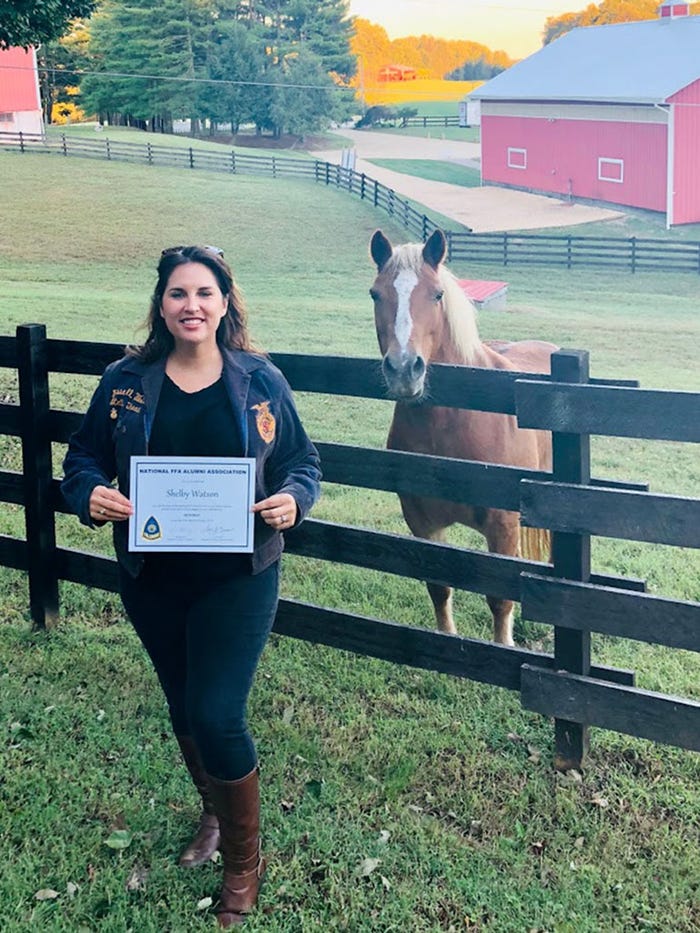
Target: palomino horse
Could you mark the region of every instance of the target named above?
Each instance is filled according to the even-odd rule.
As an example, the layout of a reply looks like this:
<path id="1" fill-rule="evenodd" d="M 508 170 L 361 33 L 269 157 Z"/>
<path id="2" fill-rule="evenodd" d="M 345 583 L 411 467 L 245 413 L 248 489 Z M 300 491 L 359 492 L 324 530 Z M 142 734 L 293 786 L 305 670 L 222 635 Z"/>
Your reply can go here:
<path id="1" fill-rule="evenodd" d="M 474 308 L 455 278 L 443 264 L 447 247 L 443 233 L 437 229 L 425 244 L 407 244 L 394 247 L 380 230 L 374 233 L 369 250 L 379 272 L 369 292 L 374 300 L 377 336 L 383 358 L 382 369 L 390 396 L 397 400 L 387 443 L 389 449 L 544 470 L 551 470 L 551 437 L 547 432 L 519 429 L 514 416 L 487 412 L 433 406 L 420 403 L 424 397 L 427 368 L 430 363 L 460 364 L 474 367 L 544 373 L 550 370 L 550 354 L 557 349 L 553 344 L 537 341 L 484 343 L 479 339 Z M 446 528 L 457 522 L 470 526 L 484 535 L 489 550 L 504 555 L 547 559 L 542 532 L 520 527 L 518 512 L 453 503 L 443 500 L 401 495 L 401 506 L 406 521 L 414 536 L 443 542 Z M 493 616 L 495 642 L 512 646 L 513 601 L 489 596 L 487 600 Z M 452 588 L 428 582 L 439 631 L 455 633 L 452 612 Z"/>

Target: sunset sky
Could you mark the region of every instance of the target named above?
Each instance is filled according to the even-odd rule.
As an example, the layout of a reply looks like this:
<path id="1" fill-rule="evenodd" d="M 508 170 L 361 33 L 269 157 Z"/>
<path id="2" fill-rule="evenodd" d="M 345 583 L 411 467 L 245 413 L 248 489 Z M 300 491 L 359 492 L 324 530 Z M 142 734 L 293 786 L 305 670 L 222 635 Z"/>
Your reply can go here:
<path id="1" fill-rule="evenodd" d="M 411 35 L 430 34 L 441 37 L 466 39 L 481 43 L 494 50 L 502 49 L 515 58 L 527 56 L 541 47 L 541 34 L 545 20 L 549 16 L 583 9 L 589 0 L 350 0 L 350 13 L 369 20 L 384 27 L 391 39 Z"/>

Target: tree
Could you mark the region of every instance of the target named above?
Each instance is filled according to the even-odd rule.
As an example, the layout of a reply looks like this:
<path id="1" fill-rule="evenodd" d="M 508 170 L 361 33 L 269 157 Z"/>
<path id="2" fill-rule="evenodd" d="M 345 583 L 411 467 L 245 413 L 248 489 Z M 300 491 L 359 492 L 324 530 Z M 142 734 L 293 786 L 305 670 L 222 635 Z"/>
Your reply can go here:
<path id="1" fill-rule="evenodd" d="M 336 104 L 336 90 L 321 58 L 311 51 L 303 50 L 291 55 L 281 62 L 277 70 L 279 83 L 275 89 L 270 115 L 275 124 L 277 134 L 285 131 L 301 137 L 322 129 L 333 116 Z"/>
<path id="2" fill-rule="evenodd" d="M 132 5 L 133 0 L 108 0 L 91 21 L 91 50 L 99 73 L 88 74 L 81 84 L 86 108 L 105 116 L 119 114 L 126 123 L 153 130 L 172 131 L 173 118 L 188 117 L 197 122 L 199 85 L 182 79 L 204 76 L 205 46 L 205 28 L 211 23 L 212 7 L 198 0 L 141 0 L 138 6 Z"/>
<path id="3" fill-rule="evenodd" d="M 10 2 L 0 2 L 0 49 L 15 46 L 27 47 L 36 46 L 58 38 L 66 33 L 72 20 L 89 16 L 95 8 L 97 0 L 37 0 L 10 0 Z"/>
<path id="4" fill-rule="evenodd" d="M 212 126 L 218 122 L 230 122 L 232 132 L 236 133 L 242 123 L 249 122 L 271 124 L 269 109 L 273 90 L 265 85 L 267 61 L 264 49 L 256 38 L 254 31 L 238 19 L 218 20 L 212 29 L 210 41 L 207 46 L 205 64 L 208 77 L 216 81 L 231 83 L 204 84 L 200 92 L 199 101 L 202 116 L 212 121 Z"/>
<path id="5" fill-rule="evenodd" d="M 75 110 L 78 86 L 80 82 L 80 72 L 88 69 L 91 62 L 88 52 L 90 37 L 86 23 L 77 19 L 71 24 L 70 31 L 60 39 L 42 44 L 37 51 L 37 56 L 44 120 L 47 124 L 52 122 L 54 108 L 61 105 L 70 105 L 70 109 Z"/>
<path id="6" fill-rule="evenodd" d="M 445 76 L 447 80 L 467 81 L 472 80 L 487 80 L 502 72 L 509 65 L 505 64 L 501 64 L 494 60 L 495 56 L 490 56 L 482 54 L 475 59 L 466 62 L 458 68 L 450 72 Z"/>

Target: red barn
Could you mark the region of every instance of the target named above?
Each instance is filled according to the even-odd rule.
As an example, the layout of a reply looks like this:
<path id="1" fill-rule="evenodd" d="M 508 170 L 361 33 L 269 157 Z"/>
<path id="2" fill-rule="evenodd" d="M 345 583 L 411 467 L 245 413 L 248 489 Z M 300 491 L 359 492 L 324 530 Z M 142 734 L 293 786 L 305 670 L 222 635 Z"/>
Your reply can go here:
<path id="1" fill-rule="evenodd" d="M 663 212 L 669 225 L 700 222 L 700 16 L 688 16 L 688 3 L 666 0 L 659 8 L 659 19 L 575 29 L 481 86 L 469 96 L 481 103 L 482 182 Z"/>
<path id="2" fill-rule="evenodd" d="M 35 49 L 10 48 L 0 51 L 0 131 L 8 132 L 43 133 L 43 126 Z"/>
<path id="3" fill-rule="evenodd" d="M 378 72 L 378 81 L 397 81 L 416 80 L 417 75 L 416 69 L 409 66 L 395 64 L 385 66 Z"/>

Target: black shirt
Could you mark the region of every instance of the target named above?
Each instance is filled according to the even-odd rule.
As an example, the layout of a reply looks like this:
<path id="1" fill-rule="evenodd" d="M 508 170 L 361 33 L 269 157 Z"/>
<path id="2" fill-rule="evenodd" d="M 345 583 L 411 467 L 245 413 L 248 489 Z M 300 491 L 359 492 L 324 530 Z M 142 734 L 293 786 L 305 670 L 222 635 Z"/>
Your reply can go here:
<path id="1" fill-rule="evenodd" d="M 206 388 L 190 393 L 183 391 L 165 374 L 149 440 L 149 456 L 240 457 L 244 453 L 239 429 L 222 377 Z M 157 552 L 146 556 L 146 567 L 160 575 L 178 574 L 198 581 L 224 579 L 238 573 L 251 573 L 251 560 L 248 554 L 184 553 Z"/>

